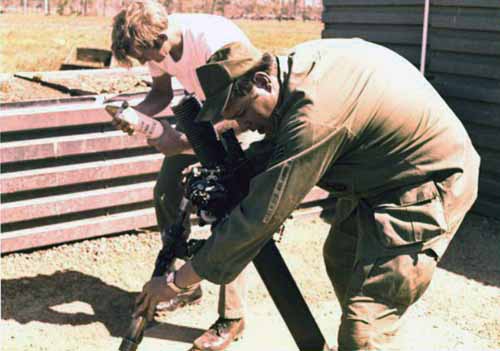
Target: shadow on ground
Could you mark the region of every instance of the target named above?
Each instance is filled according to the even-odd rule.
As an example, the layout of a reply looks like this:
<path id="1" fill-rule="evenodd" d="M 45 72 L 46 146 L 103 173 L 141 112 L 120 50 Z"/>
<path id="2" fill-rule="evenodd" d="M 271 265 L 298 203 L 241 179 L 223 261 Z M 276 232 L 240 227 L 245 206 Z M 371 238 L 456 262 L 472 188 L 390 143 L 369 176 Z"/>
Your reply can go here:
<path id="1" fill-rule="evenodd" d="M 75 271 L 60 271 L 50 275 L 38 275 L 34 277 L 15 279 L 2 279 L 1 283 L 2 289 L 2 320 L 13 319 L 22 324 L 26 324 L 32 321 L 54 324 L 79 326 L 97 322 L 101 323 L 108 329 L 111 336 L 122 337 L 128 328 L 136 294 L 108 284 L 98 278 Z M 155 333 L 154 338 L 183 342 L 191 342 L 205 330 L 162 323 L 160 324 L 162 333 Z M 74 312 L 74 313 L 58 311 L 53 307 L 73 302 L 86 303 L 92 307 L 93 313 Z"/>
<path id="2" fill-rule="evenodd" d="M 500 287 L 500 221 L 475 215 L 468 215 L 465 219 L 462 225 L 439 264 L 439 267 L 475 280 L 484 284 L 493 286 Z"/>
<path id="3" fill-rule="evenodd" d="M 500 287 L 500 221 L 495 219 L 485 217 L 473 214 L 468 214 L 439 264 L 439 267 L 454 273 L 459 274 L 482 283 L 493 286 Z M 321 213 L 320 217 L 327 223 L 332 224 L 335 214 L 334 210 L 328 210 Z"/>

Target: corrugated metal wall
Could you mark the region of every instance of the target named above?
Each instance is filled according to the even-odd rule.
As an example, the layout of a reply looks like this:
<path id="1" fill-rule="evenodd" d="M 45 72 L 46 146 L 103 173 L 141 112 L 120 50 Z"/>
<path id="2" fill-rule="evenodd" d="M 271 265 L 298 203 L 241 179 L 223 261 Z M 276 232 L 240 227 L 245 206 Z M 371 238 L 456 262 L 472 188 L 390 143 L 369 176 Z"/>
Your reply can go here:
<path id="1" fill-rule="evenodd" d="M 325 38 L 352 37 L 360 37 L 383 45 L 396 51 L 418 66 L 420 61 L 424 0 L 324 0 L 323 21 L 325 25 L 321 36 Z"/>
<path id="2" fill-rule="evenodd" d="M 480 185 L 480 196 L 474 207 L 475 211 L 484 215 L 500 218 L 500 9 L 500 0 L 430 0 L 430 24 L 428 34 L 426 76 L 445 99 L 463 122 L 482 158 Z M 418 67 L 420 63 L 424 1 L 400 0 L 355 0 L 351 1 L 333 0 L 324 0 L 324 8 L 323 19 L 325 26 L 322 36 L 326 38 L 337 37 L 360 37 L 387 46 L 403 55 Z"/>
<path id="3" fill-rule="evenodd" d="M 470 0 L 464 1 L 434 0 L 431 7 L 429 36 L 430 44 L 428 78 L 462 120 L 482 158 L 480 186 L 480 195 L 475 208 L 478 212 L 491 216 L 500 217 L 500 0 Z"/>

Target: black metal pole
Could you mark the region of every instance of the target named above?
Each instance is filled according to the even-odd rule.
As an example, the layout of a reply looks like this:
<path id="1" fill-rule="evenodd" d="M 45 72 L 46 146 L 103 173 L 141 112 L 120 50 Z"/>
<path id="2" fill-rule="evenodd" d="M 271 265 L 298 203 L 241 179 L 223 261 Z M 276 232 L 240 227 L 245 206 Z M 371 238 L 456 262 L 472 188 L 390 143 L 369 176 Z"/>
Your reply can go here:
<path id="1" fill-rule="evenodd" d="M 328 346 L 297 285 L 277 247 L 274 240 L 270 240 L 263 248 L 258 255 L 254 258 L 253 262 L 258 272 L 294 339 L 300 351 L 321 351 L 328 350 Z"/>

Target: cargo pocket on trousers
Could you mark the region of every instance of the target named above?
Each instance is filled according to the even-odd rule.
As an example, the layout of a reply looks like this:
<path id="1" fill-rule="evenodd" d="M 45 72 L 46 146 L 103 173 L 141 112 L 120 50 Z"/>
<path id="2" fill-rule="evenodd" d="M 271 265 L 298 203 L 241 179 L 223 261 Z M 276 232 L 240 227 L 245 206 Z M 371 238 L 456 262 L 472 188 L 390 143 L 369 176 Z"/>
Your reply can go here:
<path id="1" fill-rule="evenodd" d="M 424 252 L 422 253 L 417 253 L 378 258 L 373 262 L 363 283 L 362 288 L 363 295 L 371 297 L 380 302 L 384 302 L 395 307 L 407 307 L 416 302 L 422 296 L 429 286 L 437 264 L 436 258 Z"/>
<path id="2" fill-rule="evenodd" d="M 445 233 L 448 229 L 442 201 L 437 188 L 433 180 L 417 186 L 402 188 L 383 195 L 372 208 L 377 231 L 376 235 L 385 247 L 393 247 L 428 241 L 428 240 Z"/>

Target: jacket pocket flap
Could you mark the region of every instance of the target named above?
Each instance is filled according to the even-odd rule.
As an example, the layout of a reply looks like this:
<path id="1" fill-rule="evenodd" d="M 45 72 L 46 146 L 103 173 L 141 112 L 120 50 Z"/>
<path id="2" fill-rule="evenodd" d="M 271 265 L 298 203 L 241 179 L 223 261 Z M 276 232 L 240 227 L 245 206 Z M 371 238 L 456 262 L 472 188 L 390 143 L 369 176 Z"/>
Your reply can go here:
<path id="1" fill-rule="evenodd" d="M 392 191 L 390 191 L 369 202 L 375 207 L 395 206 L 402 207 L 433 200 L 438 196 L 438 191 L 434 182 L 432 180 L 417 186 L 413 185 L 405 187 Z"/>

